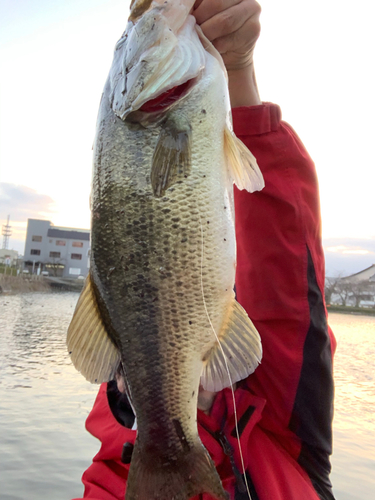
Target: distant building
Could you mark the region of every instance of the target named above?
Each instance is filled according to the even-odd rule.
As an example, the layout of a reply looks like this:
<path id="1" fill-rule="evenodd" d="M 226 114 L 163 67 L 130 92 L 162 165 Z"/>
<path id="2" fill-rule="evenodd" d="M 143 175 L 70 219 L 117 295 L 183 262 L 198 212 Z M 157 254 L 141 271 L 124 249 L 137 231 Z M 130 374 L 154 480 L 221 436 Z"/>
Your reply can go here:
<path id="1" fill-rule="evenodd" d="M 357 273 L 342 278 L 341 277 L 342 281 L 355 282 L 369 281 L 374 282 L 375 280 L 375 264 L 373 264 L 373 265 Z"/>
<path id="2" fill-rule="evenodd" d="M 8 250 L 10 249 L 2 248 L 4 249 L 0 249 L 0 263 L 9 266 L 16 266 L 18 262 L 19 256 L 17 251 L 15 250 Z"/>
<path id="3" fill-rule="evenodd" d="M 23 265 L 25 270 L 35 274 L 44 273 L 48 272 L 49 276 L 72 278 L 80 276 L 86 276 L 88 272 L 90 252 L 90 231 L 85 229 L 80 229 L 54 226 L 50 221 L 34 219 L 28 219 L 28 222 Z"/>
<path id="4" fill-rule="evenodd" d="M 330 278 L 326 278 L 326 284 L 325 291 L 328 298 L 328 303 L 333 304 L 340 304 L 346 306 L 352 306 L 370 308 L 375 308 L 375 264 L 357 273 L 344 277 Z"/>

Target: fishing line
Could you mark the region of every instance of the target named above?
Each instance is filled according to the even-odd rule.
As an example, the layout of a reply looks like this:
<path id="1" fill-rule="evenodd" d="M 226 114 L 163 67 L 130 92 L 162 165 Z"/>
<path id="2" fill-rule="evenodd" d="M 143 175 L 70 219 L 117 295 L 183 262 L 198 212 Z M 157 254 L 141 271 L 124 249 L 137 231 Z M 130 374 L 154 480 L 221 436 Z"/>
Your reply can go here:
<path id="1" fill-rule="evenodd" d="M 221 343 L 210 318 L 205 299 L 204 295 L 203 280 L 203 271 L 204 249 L 204 238 L 203 227 L 200 214 L 199 214 L 201 230 L 201 238 L 202 242 L 201 247 L 201 289 L 204 307 L 209 323 L 217 341 L 221 350 L 225 363 L 226 368 L 228 375 L 232 396 L 234 412 L 235 424 L 236 435 L 238 442 L 239 451 L 244 480 L 249 500 L 252 500 L 248 483 L 246 475 L 242 450 L 238 426 L 238 422 L 236 406 L 235 397 L 232 379 L 230 373 L 226 355 L 222 347 Z"/>

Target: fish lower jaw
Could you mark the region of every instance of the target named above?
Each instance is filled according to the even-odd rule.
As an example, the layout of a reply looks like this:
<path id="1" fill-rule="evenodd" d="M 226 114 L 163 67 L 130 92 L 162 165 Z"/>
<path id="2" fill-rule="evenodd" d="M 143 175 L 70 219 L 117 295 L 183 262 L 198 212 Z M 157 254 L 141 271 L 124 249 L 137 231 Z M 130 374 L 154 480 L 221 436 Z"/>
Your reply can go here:
<path id="1" fill-rule="evenodd" d="M 131 123 L 140 123 L 146 126 L 150 124 L 157 125 L 160 121 L 160 120 L 165 118 L 165 114 L 178 104 L 182 100 L 187 97 L 190 92 L 199 82 L 200 76 L 197 76 L 169 89 L 163 90 L 151 98 L 146 100 L 143 98 L 142 100 L 136 99 L 119 115 L 118 115 L 121 119 Z"/>
<path id="2" fill-rule="evenodd" d="M 160 93 L 152 99 L 146 101 L 139 109 L 140 111 L 151 112 L 158 112 L 165 111 L 175 104 L 178 101 L 187 95 L 191 89 L 196 83 L 198 79 L 194 78 L 187 81 Z"/>

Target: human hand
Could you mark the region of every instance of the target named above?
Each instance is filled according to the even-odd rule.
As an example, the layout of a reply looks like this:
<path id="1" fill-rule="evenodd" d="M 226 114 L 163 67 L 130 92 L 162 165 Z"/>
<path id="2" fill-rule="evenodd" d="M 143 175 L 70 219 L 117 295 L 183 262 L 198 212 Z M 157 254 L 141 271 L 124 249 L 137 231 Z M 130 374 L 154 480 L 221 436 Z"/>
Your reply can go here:
<path id="1" fill-rule="evenodd" d="M 204 413 L 209 414 L 211 408 L 217 393 L 216 392 L 212 392 L 205 390 L 201 385 L 199 388 L 197 407 L 204 412 Z"/>
<path id="2" fill-rule="evenodd" d="M 253 61 L 253 53 L 255 45 L 260 33 L 260 24 L 259 20 L 261 8 L 259 4 L 254 0 L 197 0 L 195 3 L 193 13 L 204 34 L 213 44 L 222 56 L 228 72 L 240 70 L 252 65 Z"/>
<path id="3" fill-rule="evenodd" d="M 117 386 L 119 391 L 119 392 L 124 393 L 126 392 L 126 387 L 124 377 L 121 373 L 117 372 L 115 377 L 116 377 Z"/>

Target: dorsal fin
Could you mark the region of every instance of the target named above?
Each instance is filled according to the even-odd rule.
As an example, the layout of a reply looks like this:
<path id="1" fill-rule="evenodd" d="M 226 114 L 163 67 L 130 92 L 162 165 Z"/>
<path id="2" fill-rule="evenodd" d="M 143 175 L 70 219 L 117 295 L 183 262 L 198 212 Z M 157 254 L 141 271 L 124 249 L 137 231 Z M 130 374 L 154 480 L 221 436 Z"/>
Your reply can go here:
<path id="1" fill-rule="evenodd" d="M 102 319 L 93 288 L 90 273 L 87 278 L 82 292 L 79 298 L 70 324 L 68 329 L 67 340 L 67 347 L 73 363 L 77 370 L 81 372 L 87 380 L 93 383 L 100 383 L 108 381 L 114 378 L 116 372 L 120 361 L 119 351 L 108 335 Z"/>

